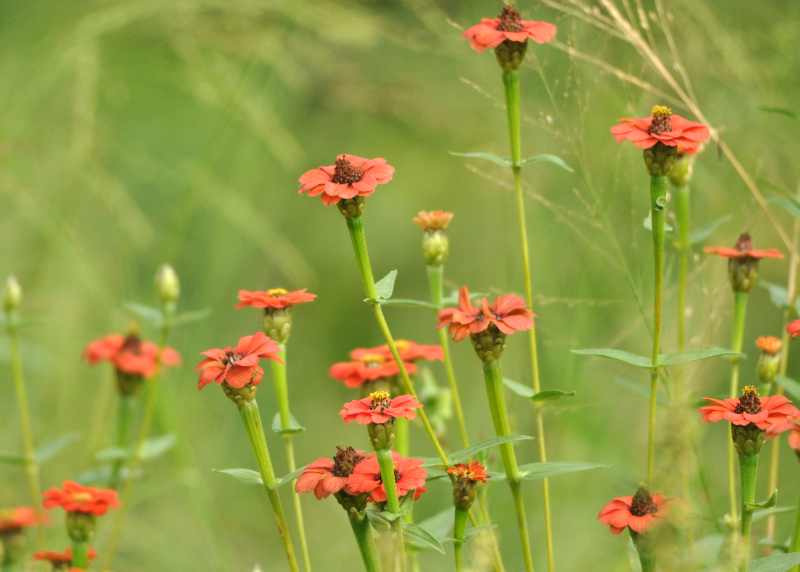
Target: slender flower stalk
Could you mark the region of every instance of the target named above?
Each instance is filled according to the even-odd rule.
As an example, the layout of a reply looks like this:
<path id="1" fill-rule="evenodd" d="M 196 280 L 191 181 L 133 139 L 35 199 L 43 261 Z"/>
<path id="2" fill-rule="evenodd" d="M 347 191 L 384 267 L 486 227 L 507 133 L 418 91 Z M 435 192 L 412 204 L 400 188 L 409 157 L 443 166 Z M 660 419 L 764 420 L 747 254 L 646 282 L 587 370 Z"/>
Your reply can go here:
<path id="1" fill-rule="evenodd" d="M 790 553 L 800 552 L 800 498 L 799 496 L 798 505 L 796 511 L 795 518 L 795 522 L 793 534 L 789 550 Z M 800 572 L 800 565 L 793 568 L 792 572 Z"/>
<path id="2" fill-rule="evenodd" d="M 135 405 L 133 396 L 121 394 L 118 397 L 118 407 L 116 419 L 116 430 L 114 443 L 114 447 L 123 452 L 128 447 L 130 439 L 130 431 Z M 119 487 L 123 467 L 125 463 L 125 458 L 121 457 L 114 460 L 111 467 L 111 474 L 109 480 L 109 487 L 115 489 Z"/>
<path id="3" fill-rule="evenodd" d="M 692 176 L 694 156 L 690 155 L 679 155 L 669 174 L 669 178 L 672 185 L 674 201 L 674 208 L 677 230 L 677 240 L 675 245 L 678 252 L 677 305 L 677 342 L 678 352 L 686 351 L 687 333 L 686 321 L 687 315 L 687 296 L 689 265 L 691 254 L 691 196 L 689 184 Z M 683 395 L 682 387 L 675 387 L 675 395 Z M 680 374 L 679 378 L 684 378 Z M 682 383 L 682 379 L 677 382 Z"/>
<path id="4" fill-rule="evenodd" d="M 746 318 L 747 303 L 749 296 L 748 292 L 736 292 L 734 300 L 734 318 L 731 333 L 731 349 L 739 354 L 742 350 Z M 731 439 L 728 443 L 728 482 L 730 514 L 734 521 L 738 518 L 737 513 L 736 457 L 734 443 Z M 729 386 L 729 397 L 735 397 L 738 393 L 740 366 L 741 359 L 737 355 L 731 359 L 731 372 Z"/>
<path id="5" fill-rule="evenodd" d="M 739 458 L 741 493 L 741 533 L 744 550 L 742 557 L 742 572 L 746 572 L 749 568 L 751 545 L 751 533 L 753 513 L 755 509 L 758 468 L 759 455 L 757 454 L 740 454 Z"/>
<path id="6" fill-rule="evenodd" d="M 348 518 L 359 548 L 366 572 L 380 572 L 380 561 L 369 524 L 369 520 L 364 512 L 352 511 L 348 511 Z"/>
<path id="7" fill-rule="evenodd" d="M 456 507 L 454 510 L 454 525 L 453 529 L 455 568 L 456 572 L 461 572 L 464 570 L 463 549 L 465 541 L 466 526 L 468 521 L 469 511 Z"/>
<path id="8" fill-rule="evenodd" d="M 33 506 L 38 507 L 41 501 L 41 488 L 38 463 L 36 457 L 32 425 L 19 343 L 19 319 L 18 312 L 22 299 L 22 290 L 14 276 L 8 278 L 3 297 L 3 307 L 5 315 L 6 332 L 9 340 L 9 353 L 11 369 L 11 375 L 16 395 L 25 464 L 25 471 L 29 492 Z"/>

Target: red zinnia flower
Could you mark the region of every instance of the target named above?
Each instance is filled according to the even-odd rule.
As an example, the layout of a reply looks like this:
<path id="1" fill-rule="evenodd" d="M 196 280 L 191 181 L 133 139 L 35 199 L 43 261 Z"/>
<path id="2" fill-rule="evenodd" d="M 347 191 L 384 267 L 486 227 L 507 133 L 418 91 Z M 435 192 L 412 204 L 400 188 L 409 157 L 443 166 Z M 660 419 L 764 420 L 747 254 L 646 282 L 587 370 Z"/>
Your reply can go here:
<path id="1" fill-rule="evenodd" d="M 518 12 L 513 6 L 506 4 L 498 18 L 484 18 L 477 24 L 467 29 L 463 34 L 468 40 L 472 48 L 477 52 L 495 48 L 505 41 L 523 43 L 530 39 L 539 44 L 544 44 L 553 40 L 557 30 L 555 25 L 545 21 L 523 20 Z"/>
<path id="2" fill-rule="evenodd" d="M 313 491 L 317 499 L 323 499 L 330 495 L 339 493 L 346 490 L 348 479 L 357 465 L 366 458 L 365 452 L 350 447 L 342 448 L 337 446 L 337 452 L 334 458 L 319 458 L 307 466 L 297 480 L 295 486 L 296 491 L 300 493 Z"/>
<path id="3" fill-rule="evenodd" d="M 400 371 L 398 366 L 391 356 L 388 356 L 362 348 L 351 351 L 352 361 L 334 363 L 329 370 L 329 375 L 333 378 L 342 382 L 348 387 L 353 388 L 359 387 L 365 383 L 382 379 L 388 379 L 399 375 Z M 416 366 L 412 363 L 405 363 L 405 368 L 410 375 L 416 372 Z"/>
<path id="4" fill-rule="evenodd" d="M 91 364 L 95 364 L 101 361 L 110 361 L 118 371 L 126 374 L 138 375 L 148 379 L 157 371 L 159 359 L 159 347 L 154 343 L 140 339 L 136 333 L 125 336 L 118 334 L 111 334 L 87 344 L 82 356 Z M 179 353 L 171 347 L 165 347 L 160 356 L 160 365 L 173 366 L 180 364 L 181 360 Z"/>
<path id="5" fill-rule="evenodd" d="M 68 512 L 76 512 L 101 516 L 105 514 L 110 508 L 116 508 L 119 504 L 117 492 L 110 489 L 104 489 L 85 486 L 73 481 L 65 481 L 61 489 L 53 488 L 44 493 L 43 506 L 48 509 L 59 506 Z"/>
<path id="6" fill-rule="evenodd" d="M 441 346 L 437 345 L 433 345 L 419 344 L 410 340 L 398 339 L 395 343 L 401 359 L 405 362 L 415 362 L 420 360 L 443 361 L 443 352 Z M 359 348 L 352 351 L 350 355 L 354 360 L 360 360 L 373 354 L 381 354 L 387 361 L 393 358 L 388 346 L 385 344 L 370 348 Z"/>
<path id="7" fill-rule="evenodd" d="M 530 329 L 533 325 L 533 312 L 528 309 L 523 299 L 513 294 L 498 296 L 491 305 L 486 297 L 482 299 L 480 309 L 472 305 L 467 287 L 462 287 L 459 293 L 459 305 L 455 308 L 448 308 L 440 311 L 438 328 L 448 326 L 453 339 L 457 341 L 462 340 L 468 336 L 482 332 L 491 326 L 495 327 L 504 334 L 509 334 Z"/>
<path id="8" fill-rule="evenodd" d="M 472 462 L 453 465 L 447 468 L 447 473 L 459 480 L 464 480 L 476 483 L 486 483 L 489 477 L 484 465 L 477 461 L 470 461 Z"/>
<path id="9" fill-rule="evenodd" d="M 419 211 L 417 215 L 412 219 L 414 223 L 418 225 L 423 231 L 439 231 L 447 229 L 454 215 L 452 212 L 440 210 L 434 211 Z"/>
<path id="10" fill-rule="evenodd" d="M 756 346 L 763 352 L 770 355 L 775 355 L 779 353 L 782 348 L 782 340 L 773 336 L 761 336 L 756 339 Z"/>
<path id="11" fill-rule="evenodd" d="M 700 123 L 691 121 L 679 115 L 672 114 L 671 108 L 663 106 L 653 106 L 650 117 L 636 118 L 624 118 L 616 125 L 611 128 L 611 132 L 618 143 L 624 140 L 628 140 L 641 149 L 648 149 L 653 147 L 658 143 L 671 147 L 677 147 L 678 152 L 686 154 L 693 154 L 700 150 L 701 146 L 711 136 L 708 127 Z"/>
<path id="12" fill-rule="evenodd" d="M 627 528 L 638 534 L 643 534 L 663 516 L 665 500 L 663 496 L 658 494 L 652 495 L 641 487 L 634 496 L 616 497 L 606 505 L 598 514 L 598 519 L 609 527 L 613 534 L 619 534 Z"/>
<path id="13" fill-rule="evenodd" d="M 722 257 L 730 259 L 750 259 L 757 260 L 767 258 L 781 259 L 785 256 L 777 249 L 753 249 L 751 237 L 748 233 L 743 233 L 737 240 L 735 247 L 710 246 L 704 248 L 704 252 L 708 254 L 715 254 Z"/>
<path id="14" fill-rule="evenodd" d="M 325 205 L 335 204 L 344 199 L 352 199 L 356 197 L 366 197 L 372 195 L 378 185 L 390 182 L 394 173 L 394 168 L 382 158 L 368 159 L 354 155 L 342 154 L 337 157 L 335 165 L 326 165 L 308 171 L 301 176 L 299 180 L 301 187 L 298 191 L 313 197 L 320 196 Z"/>
<path id="15" fill-rule="evenodd" d="M 792 420 L 792 422 L 788 439 L 789 446 L 793 449 L 800 455 L 800 417 L 799 417 Z"/>
<path id="16" fill-rule="evenodd" d="M 423 407 L 412 395 L 405 394 L 392 398 L 387 391 L 375 391 L 365 398 L 348 402 L 344 405 L 339 414 L 346 423 L 354 421 L 361 424 L 383 424 L 397 418 L 414 419 L 416 415 L 415 409 Z"/>
<path id="17" fill-rule="evenodd" d="M 793 321 L 787 325 L 786 330 L 789 335 L 793 338 L 800 336 L 800 319 Z"/>
<path id="18" fill-rule="evenodd" d="M 317 296 L 315 294 L 307 292 L 307 289 L 288 291 L 282 288 L 276 288 L 263 291 L 257 291 L 239 290 L 237 309 L 248 307 L 267 309 L 285 309 L 301 303 L 307 303 L 315 300 Z"/>
<path id="19" fill-rule="evenodd" d="M 33 558 L 36 560 L 49 562 L 55 566 L 69 565 L 72 561 L 72 548 L 68 548 L 62 552 L 54 551 L 39 551 L 34 553 Z M 87 554 L 89 560 L 94 560 L 96 557 L 96 551 L 90 547 Z"/>
<path id="20" fill-rule="evenodd" d="M 699 408 L 705 422 L 711 423 L 721 421 L 728 421 L 734 425 L 741 426 L 754 425 L 771 436 L 788 429 L 788 419 L 800 416 L 800 413 L 786 397 L 781 395 L 776 395 L 760 397 L 754 386 L 746 386 L 741 397 L 721 400 L 708 397 L 704 398 L 712 404 Z"/>
<path id="21" fill-rule="evenodd" d="M 264 374 L 263 370 L 259 365 L 260 359 L 268 359 L 281 362 L 277 343 L 262 333 L 258 332 L 252 335 L 240 338 L 235 348 L 230 347 L 211 349 L 201 353 L 206 357 L 196 366 L 199 376 L 198 390 L 202 388 L 213 381 L 219 384 L 225 383 L 230 387 L 240 389 L 250 384 L 255 385 L 259 384 Z"/>
<path id="22" fill-rule="evenodd" d="M 375 454 L 372 454 L 356 466 L 348 481 L 347 488 L 352 493 L 370 493 L 370 497 L 373 502 L 385 502 L 387 498 L 381 478 L 379 463 Z M 414 490 L 414 501 L 426 490 L 424 486 L 427 476 L 427 470 L 422 467 L 423 463 L 422 459 L 405 458 L 394 452 L 392 454 L 396 480 L 398 497 L 402 497 Z"/>
<path id="23" fill-rule="evenodd" d="M 22 529 L 35 526 L 43 522 L 43 518 L 32 508 L 28 507 L 17 507 L 12 509 L 0 510 L 0 534 L 22 531 Z"/>

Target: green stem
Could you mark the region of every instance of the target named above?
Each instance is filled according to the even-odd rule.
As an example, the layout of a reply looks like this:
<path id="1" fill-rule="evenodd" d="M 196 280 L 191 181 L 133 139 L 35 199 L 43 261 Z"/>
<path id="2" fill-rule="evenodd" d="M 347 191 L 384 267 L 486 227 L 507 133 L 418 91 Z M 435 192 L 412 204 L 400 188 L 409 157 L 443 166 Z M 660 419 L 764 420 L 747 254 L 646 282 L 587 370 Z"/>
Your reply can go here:
<path id="1" fill-rule="evenodd" d="M 521 173 L 522 164 L 521 153 L 521 103 L 519 77 L 517 70 L 503 71 L 503 81 L 505 94 L 508 126 L 515 194 L 526 300 L 529 308 L 533 308 L 533 286 L 524 197 Z M 552 523 L 552 513 L 549 489 L 549 479 L 542 479 L 543 507 L 545 526 L 547 563 L 549 572 L 555 571 L 555 558 Z M 532 388 L 537 394 L 541 389 L 536 323 L 529 331 L 529 350 Z M 544 422 L 541 409 L 536 408 L 535 412 L 539 458 L 540 462 L 547 462 L 547 454 Z"/>
<path id="2" fill-rule="evenodd" d="M 793 536 L 789 551 L 790 553 L 795 552 L 800 552 L 800 498 L 799 496 L 798 506 L 796 510 L 796 515 L 795 526 Z M 800 564 L 792 569 L 792 572 L 800 572 Z"/>
<path id="3" fill-rule="evenodd" d="M 288 363 L 287 358 L 286 344 L 282 342 L 279 346 L 280 357 L 284 362 L 271 361 L 274 388 L 277 402 L 288 469 L 290 473 L 296 471 L 296 465 L 293 441 L 293 434 L 289 431 L 291 427 L 291 416 L 289 404 L 289 398 L 287 368 Z M 300 496 L 295 489 L 293 480 L 292 487 L 292 501 L 300 547 L 306 572 L 311 572 L 312 568 L 310 554 L 304 524 L 304 518 Z"/>
<path id="4" fill-rule="evenodd" d="M 505 570 L 503 563 L 498 540 L 493 527 L 488 502 L 488 487 L 481 487 L 478 494 L 479 513 L 482 523 L 489 527 L 489 532 L 494 561 L 494 566 L 495 572 L 504 572 Z M 470 516 L 470 522 L 475 524 L 476 520 Z"/>
<path id="5" fill-rule="evenodd" d="M 379 328 L 399 369 L 399 376 L 403 391 L 417 398 L 417 395 L 404 363 L 400 356 L 396 343 L 382 309 L 382 305 L 374 301 L 378 298 L 371 264 L 368 251 L 365 232 L 362 219 L 358 217 L 346 217 L 347 226 L 360 272 L 365 297 L 370 300 L 375 318 Z M 418 410 L 419 417 L 427 434 L 433 445 L 439 458 L 443 464 L 449 465 L 449 459 L 438 438 L 427 414 L 423 408 Z"/>
<path id="6" fill-rule="evenodd" d="M 663 319 L 662 309 L 664 265 L 665 217 L 668 189 L 668 179 L 664 176 L 652 176 L 650 189 L 651 209 L 651 220 L 653 243 L 654 271 L 653 332 L 651 358 L 651 370 L 648 427 L 647 472 L 647 483 L 652 487 L 655 469 L 657 398 L 659 375 L 658 363 Z"/>
<path id="7" fill-rule="evenodd" d="M 124 395 L 120 394 L 118 397 L 118 407 L 116 425 L 115 447 L 121 451 L 127 450 L 130 439 L 130 427 L 134 406 L 134 397 L 130 395 Z M 119 486 L 122 470 L 125 460 L 124 456 L 122 458 L 115 460 L 112 466 L 109 482 L 109 487 L 116 490 Z"/>
<path id="8" fill-rule="evenodd" d="M 376 456 L 380 467 L 381 479 L 387 497 L 386 506 L 389 512 L 398 516 L 401 514 L 400 501 L 397 490 L 395 475 L 395 469 L 391 450 L 387 449 L 376 449 Z M 399 563 L 400 570 L 403 570 L 405 565 L 405 545 L 403 535 L 403 518 L 397 518 L 391 522 L 396 536 L 397 548 L 395 555 Z"/>
<path id="9" fill-rule="evenodd" d="M 520 487 L 521 476 L 513 444 L 508 442 L 500 444 L 500 452 L 506 475 L 514 500 L 526 572 L 532 572 L 534 567 L 530 542 L 526 512 Z M 496 436 L 501 437 L 507 437 L 512 434 L 504 396 L 503 378 L 498 359 L 483 362 L 483 367 L 487 396 Z"/>
<path id="10" fill-rule="evenodd" d="M 741 531 L 743 547 L 744 547 L 741 570 L 743 572 L 747 572 L 749 566 L 751 547 L 751 531 L 753 508 L 756 498 L 756 494 L 758 470 L 758 463 L 759 457 L 757 453 L 753 455 L 740 455 L 739 458 L 741 481 L 741 494 L 742 498 L 741 507 Z"/>
<path id="11" fill-rule="evenodd" d="M 453 531 L 454 545 L 455 567 L 456 572 L 462 572 L 463 568 L 463 557 L 462 553 L 465 540 L 465 534 L 469 513 L 468 511 L 455 507 L 454 512 L 454 527 Z"/>
<path id="12" fill-rule="evenodd" d="M 469 447 L 470 442 L 465 420 L 461 398 L 450 350 L 448 333 L 444 327 L 437 330 L 442 351 L 445 371 L 449 386 L 461 440 L 464 448 Z M 437 310 L 443 307 L 443 266 L 439 266 L 427 266 L 427 273 L 432 303 L 436 306 Z"/>
<path id="13" fill-rule="evenodd" d="M 276 488 L 277 481 L 274 471 L 256 399 L 244 402 L 240 407 L 240 411 L 258 466 L 267 496 L 272 507 L 279 534 L 292 572 L 299 572 L 299 567 L 297 562 L 291 537 L 282 504 Z"/>
<path id="14" fill-rule="evenodd" d="M 635 533 L 631 530 L 631 536 L 638 553 L 641 566 L 641 572 L 654 572 L 656 569 L 656 562 L 655 557 L 646 537 Z"/>
<path id="15" fill-rule="evenodd" d="M 745 328 L 748 293 L 744 292 L 735 292 L 734 307 L 734 319 L 732 329 L 731 349 L 739 354 L 742 350 L 744 333 Z M 732 439 L 728 441 L 728 480 L 730 512 L 734 522 L 737 517 L 736 470 L 736 452 Z M 731 372 L 729 392 L 730 397 L 735 398 L 738 394 L 740 366 L 740 357 L 733 357 L 731 363 Z"/>
<path id="16" fill-rule="evenodd" d="M 408 456 L 410 447 L 409 440 L 409 424 L 407 419 L 401 418 L 395 419 L 395 448 L 398 453 L 403 456 Z"/>
<path id="17" fill-rule="evenodd" d="M 369 521 L 365 513 L 360 513 L 353 511 L 348 516 L 354 535 L 356 539 L 366 572 L 380 572 L 379 558 L 372 535 Z"/>
<path id="18" fill-rule="evenodd" d="M 688 186 L 674 186 L 675 210 L 678 238 L 676 246 L 678 250 L 678 284 L 677 307 L 677 335 L 678 351 L 683 352 L 686 348 L 686 306 L 689 263 L 691 251 L 690 238 L 690 192 Z M 676 387 L 676 395 L 682 395 Z"/>
<path id="19" fill-rule="evenodd" d="M 80 542 L 72 541 L 72 559 L 71 566 L 83 570 L 87 569 L 89 565 L 89 559 L 88 555 L 89 547 L 88 542 Z"/>

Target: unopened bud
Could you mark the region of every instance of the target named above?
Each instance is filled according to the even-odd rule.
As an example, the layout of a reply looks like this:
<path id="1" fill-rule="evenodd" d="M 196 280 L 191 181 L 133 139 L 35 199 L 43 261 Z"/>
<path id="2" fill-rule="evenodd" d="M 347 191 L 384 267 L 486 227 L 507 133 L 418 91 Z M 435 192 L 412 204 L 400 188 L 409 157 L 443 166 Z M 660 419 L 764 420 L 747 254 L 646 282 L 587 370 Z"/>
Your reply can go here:
<path id="1" fill-rule="evenodd" d="M 476 353 L 481 360 L 486 363 L 499 359 L 504 351 L 506 336 L 493 325 L 479 333 L 471 335 L 471 340 Z"/>
<path id="2" fill-rule="evenodd" d="M 292 320 L 290 312 L 286 309 L 278 309 L 266 308 L 264 312 L 263 329 L 265 334 L 280 344 L 284 344 L 288 341 L 291 331 Z"/>
<path id="3" fill-rule="evenodd" d="M 257 386 L 252 384 L 248 384 L 243 387 L 239 388 L 232 387 L 227 383 L 223 381 L 222 386 L 225 395 L 239 407 L 241 408 L 244 404 L 254 400 L 256 395 Z"/>
<path id="4" fill-rule="evenodd" d="M 442 266 L 446 261 L 449 254 L 449 239 L 443 231 L 425 232 L 423 239 L 423 254 L 427 265 L 432 266 Z"/>
<path id="5" fill-rule="evenodd" d="M 377 450 L 390 450 L 394 443 L 395 436 L 394 423 L 394 419 L 391 419 L 384 423 L 372 423 L 367 426 L 369 437 L 374 449 Z"/>
<path id="6" fill-rule="evenodd" d="M 96 524 L 96 518 L 94 514 L 74 511 L 69 511 L 66 517 L 66 525 L 69 537 L 73 542 L 80 543 L 86 543 L 90 541 L 94 535 Z"/>
<path id="7" fill-rule="evenodd" d="M 690 155 L 679 153 L 669 173 L 669 177 L 672 184 L 676 187 L 687 187 L 693 174 L 694 159 L 694 155 Z"/>
<path id="8" fill-rule="evenodd" d="M 156 285 L 159 295 L 163 303 L 174 303 L 178 301 L 180 294 L 180 283 L 177 274 L 171 265 L 165 264 L 161 266 L 156 275 Z"/>
<path id="9" fill-rule="evenodd" d="M 15 276 L 12 275 L 7 278 L 3 298 L 3 306 L 6 312 L 11 312 L 18 309 L 22 300 L 22 290 Z"/>
<path id="10" fill-rule="evenodd" d="M 781 358 L 780 352 L 782 347 L 781 339 L 770 336 L 759 337 L 756 341 L 756 345 L 761 351 L 757 364 L 757 372 L 760 383 L 771 386 L 775 381 L 780 368 Z"/>

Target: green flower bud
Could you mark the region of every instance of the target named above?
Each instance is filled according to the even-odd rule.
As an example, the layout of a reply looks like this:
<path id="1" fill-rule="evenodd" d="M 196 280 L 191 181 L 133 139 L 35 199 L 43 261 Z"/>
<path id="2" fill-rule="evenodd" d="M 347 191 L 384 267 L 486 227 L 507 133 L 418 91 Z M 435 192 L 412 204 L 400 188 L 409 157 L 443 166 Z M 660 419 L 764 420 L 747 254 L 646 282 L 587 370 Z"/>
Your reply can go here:
<path id="1" fill-rule="evenodd" d="M 156 285 L 159 295 L 163 303 L 174 303 L 178 301 L 180 294 L 180 284 L 179 279 L 174 269 L 168 264 L 164 264 L 160 268 L 156 275 Z"/>
<path id="2" fill-rule="evenodd" d="M 3 298 L 3 306 L 6 312 L 11 312 L 18 309 L 22 300 L 22 290 L 15 276 L 12 275 L 7 278 Z"/>

